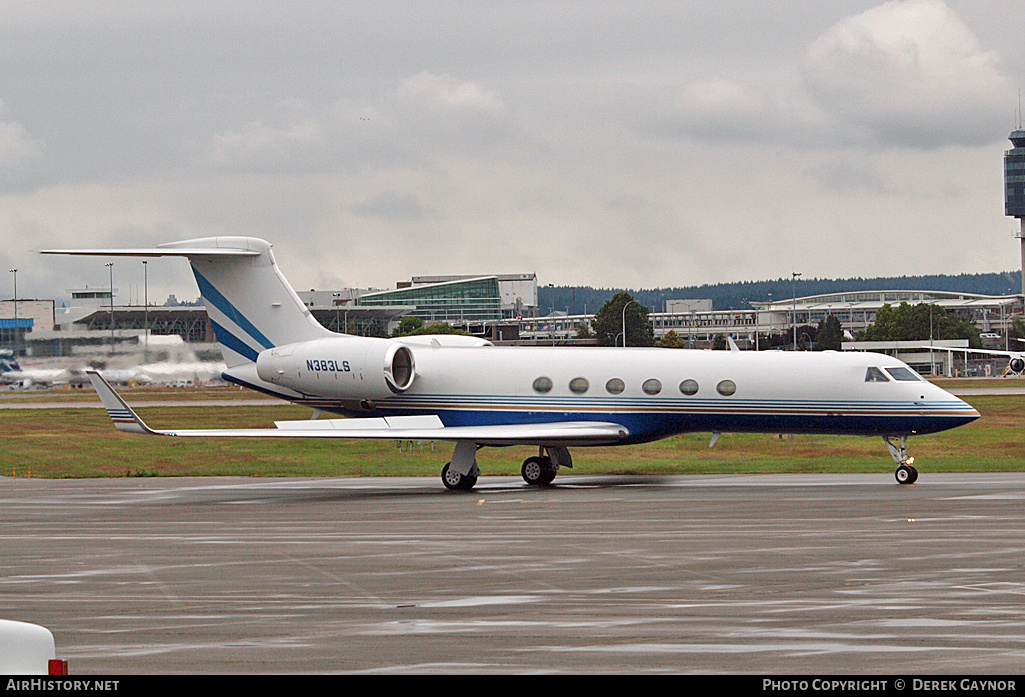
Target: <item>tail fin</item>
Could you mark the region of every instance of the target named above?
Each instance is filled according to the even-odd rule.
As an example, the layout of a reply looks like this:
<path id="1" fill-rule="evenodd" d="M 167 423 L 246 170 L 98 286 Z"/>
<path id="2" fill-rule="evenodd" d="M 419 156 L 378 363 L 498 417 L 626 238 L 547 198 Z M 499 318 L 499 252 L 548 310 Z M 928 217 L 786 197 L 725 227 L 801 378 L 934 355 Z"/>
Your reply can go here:
<path id="1" fill-rule="evenodd" d="M 160 248 L 189 250 L 188 257 L 217 340 L 221 346 L 227 366 L 234 367 L 255 361 L 259 352 L 270 347 L 329 336 L 330 332 L 318 323 L 279 270 L 269 243 L 255 238 L 222 237 L 187 241 L 161 245 Z M 222 250 L 237 250 L 246 254 L 202 254 L 195 251 L 206 247 Z"/>
<path id="2" fill-rule="evenodd" d="M 222 349 L 226 365 L 230 368 L 255 363 L 258 353 L 273 346 L 331 336 L 331 332 L 318 323 L 296 294 L 278 268 L 269 243 L 261 239 L 244 237 L 213 237 L 163 244 L 151 249 L 120 249 L 42 250 L 52 254 L 82 254 L 108 256 L 183 256 L 189 259 L 218 342 Z"/>

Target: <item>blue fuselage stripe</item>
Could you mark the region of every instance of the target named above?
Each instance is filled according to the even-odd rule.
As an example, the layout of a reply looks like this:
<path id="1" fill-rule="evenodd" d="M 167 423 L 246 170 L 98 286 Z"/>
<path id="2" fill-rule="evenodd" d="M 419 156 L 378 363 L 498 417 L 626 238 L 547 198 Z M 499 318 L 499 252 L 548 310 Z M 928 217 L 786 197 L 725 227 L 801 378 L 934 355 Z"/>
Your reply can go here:
<path id="1" fill-rule="evenodd" d="M 690 408 L 661 408 L 614 410 L 593 408 L 586 410 L 532 408 L 527 405 L 513 407 L 499 402 L 467 404 L 454 404 L 450 398 L 447 405 L 379 403 L 373 411 L 351 411 L 337 401 L 310 398 L 296 401 L 305 405 L 356 417 L 437 414 L 446 426 L 490 426 L 508 424 L 550 423 L 570 421 L 594 421 L 620 423 L 631 433 L 628 442 L 644 442 L 690 432 L 729 432 L 872 435 L 926 434 L 946 430 L 973 421 L 978 415 L 964 402 L 907 405 L 877 402 L 872 404 L 830 402 L 828 407 L 811 403 L 773 402 L 771 407 L 766 403 L 754 408 L 722 405 L 710 406 L 686 405 Z"/>

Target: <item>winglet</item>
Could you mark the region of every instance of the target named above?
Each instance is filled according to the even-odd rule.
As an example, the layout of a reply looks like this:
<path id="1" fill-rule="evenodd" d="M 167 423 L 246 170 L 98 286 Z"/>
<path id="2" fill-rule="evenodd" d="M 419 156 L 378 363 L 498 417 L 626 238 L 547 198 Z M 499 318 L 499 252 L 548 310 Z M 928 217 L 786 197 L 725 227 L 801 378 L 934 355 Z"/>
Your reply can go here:
<path id="1" fill-rule="evenodd" d="M 125 432 L 150 435 L 161 435 L 148 427 L 142 420 L 113 389 L 107 381 L 95 370 L 85 370 L 104 407 L 117 429 Z"/>

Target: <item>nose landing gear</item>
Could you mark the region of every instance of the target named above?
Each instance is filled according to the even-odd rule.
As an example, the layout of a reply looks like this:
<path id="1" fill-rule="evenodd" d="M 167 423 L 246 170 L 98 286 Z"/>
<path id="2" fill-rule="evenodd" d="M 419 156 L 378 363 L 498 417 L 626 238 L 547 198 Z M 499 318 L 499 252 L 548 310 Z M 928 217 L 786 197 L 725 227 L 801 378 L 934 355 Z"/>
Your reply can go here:
<path id="1" fill-rule="evenodd" d="M 891 455 L 898 466 L 895 472 L 895 479 L 900 484 L 914 484 L 918 477 L 918 470 L 913 466 L 914 458 L 909 456 L 906 448 L 908 436 L 904 435 L 899 437 L 899 444 L 894 444 L 892 436 L 884 436 L 883 438 Z"/>

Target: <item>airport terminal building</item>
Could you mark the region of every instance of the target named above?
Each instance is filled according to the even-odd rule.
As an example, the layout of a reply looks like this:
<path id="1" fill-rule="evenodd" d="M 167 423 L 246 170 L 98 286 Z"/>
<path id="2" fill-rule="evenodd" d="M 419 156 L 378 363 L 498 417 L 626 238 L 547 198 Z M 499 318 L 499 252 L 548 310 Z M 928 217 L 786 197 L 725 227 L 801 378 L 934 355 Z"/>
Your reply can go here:
<path id="1" fill-rule="evenodd" d="M 415 307 L 409 314 L 427 322 L 466 323 L 493 323 L 511 319 L 536 316 L 538 308 L 537 276 L 533 273 L 480 276 L 416 276 L 407 282 L 399 282 L 396 289 L 364 294 L 357 299 L 357 304 L 363 306 L 409 305 Z"/>
<path id="2" fill-rule="evenodd" d="M 815 326 L 829 315 L 837 317 L 844 328 L 853 335 L 875 322 L 878 311 L 886 305 L 914 304 L 933 304 L 963 316 L 971 321 L 984 333 L 1002 333 L 1016 319 L 1025 315 L 1022 295 L 993 296 L 956 292 L 930 291 L 883 290 L 824 294 L 751 303 L 749 309 L 713 309 L 709 300 L 668 301 L 666 311 L 649 313 L 656 338 L 660 338 L 672 330 L 698 347 L 708 346 L 716 334 L 728 334 L 743 347 L 745 342 L 755 345 L 757 335 L 788 335 L 794 327 Z M 592 322 L 594 315 L 567 315 L 557 313 L 549 316 L 527 319 L 521 321 L 521 335 L 533 339 L 570 338 L 582 322 Z"/>

